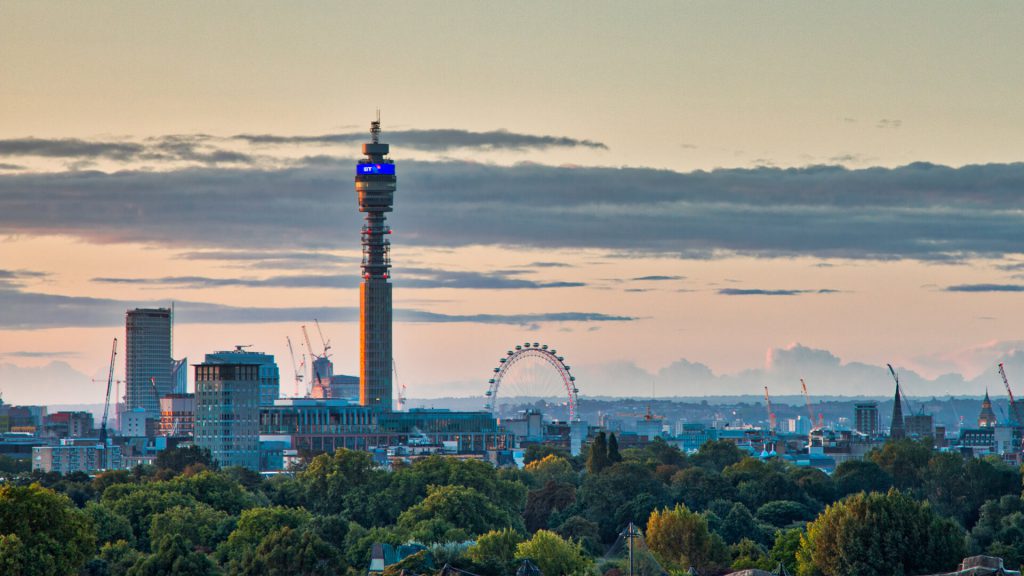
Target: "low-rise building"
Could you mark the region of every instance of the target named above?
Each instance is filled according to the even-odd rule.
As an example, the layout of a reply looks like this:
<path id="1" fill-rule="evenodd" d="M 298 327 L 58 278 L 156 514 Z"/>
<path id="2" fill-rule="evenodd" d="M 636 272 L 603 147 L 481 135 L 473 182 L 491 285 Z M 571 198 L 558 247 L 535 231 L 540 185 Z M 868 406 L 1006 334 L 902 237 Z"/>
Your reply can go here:
<path id="1" fill-rule="evenodd" d="M 108 441 L 105 447 L 95 438 L 89 439 L 82 438 L 78 439 L 63 439 L 59 445 L 53 446 L 37 446 L 32 449 L 32 471 L 57 472 L 64 475 L 76 472 L 90 474 L 105 470 L 122 469 L 121 448 Z"/>

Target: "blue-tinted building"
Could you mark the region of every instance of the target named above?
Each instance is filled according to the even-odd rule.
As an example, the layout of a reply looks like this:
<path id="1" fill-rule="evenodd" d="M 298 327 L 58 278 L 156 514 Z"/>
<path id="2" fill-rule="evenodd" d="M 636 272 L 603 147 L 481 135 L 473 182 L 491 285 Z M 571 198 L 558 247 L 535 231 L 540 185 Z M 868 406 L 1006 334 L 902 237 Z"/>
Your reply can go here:
<path id="1" fill-rule="evenodd" d="M 262 407 L 261 412 L 260 433 L 264 440 L 287 438 L 288 448 L 307 454 L 329 453 L 341 448 L 361 450 L 407 444 L 413 442 L 448 443 L 456 453 L 483 455 L 486 451 L 512 448 L 514 437 L 499 426 L 493 415 L 487 411 L 463 412 L 435 409 L 404 412 L 381 412 L 378 407 L 353 404 L 341 399 L 307 399 L 280 399 L 271 407 Z"/>
<path id="2" fill-rule="evenodd" d="M 250 364 L 259 366 L 259 402 L 261 406 L 272 406 L 279 397 L 280 393 L 280 382 L 279 371 L 273 355 L 257 352 L 245 351 L 242 346 L 236 346 L 235 350 L 210 353 L 205 356 L 205 364 Z"/>
<path id="3" fill-rule="evenodd" d="M 195 367 L 195 401 L 194 444 L 209 450 L 213 459 L 223 467 L 237 466 L 259 471 L 259 430 L 262 363 L 227 363 L 218 361 L 200 364 Z"/>

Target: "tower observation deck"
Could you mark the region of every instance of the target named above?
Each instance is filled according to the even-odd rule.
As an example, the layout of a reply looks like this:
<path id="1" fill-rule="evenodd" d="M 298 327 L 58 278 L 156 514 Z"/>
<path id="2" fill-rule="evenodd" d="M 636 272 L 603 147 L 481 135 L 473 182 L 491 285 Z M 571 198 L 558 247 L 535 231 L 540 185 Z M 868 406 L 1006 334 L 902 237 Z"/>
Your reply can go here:
<path id="1" fill-rule="evenodd" d="M 355 187 L 360 212 L 365 214 L 361 233 L 363 253 L 361 266 L 362 280 L 360 287 L 360 404 L 385 411 L 392 410 L 392 286 L 389 280 L 391 266 L 389 253 L 390 243 L 385 237 L 392 233 L 386 222 L 385 213 L 393 211 L 393 200 L 397 182 L 394 162 L 386 157 L 389 152 L 389 144 L 379 142 L 380 122 L 379 118 L 371 123 L 371 142 L 362 144 L 362 151 L 365 156 L 356 166 Z"/>

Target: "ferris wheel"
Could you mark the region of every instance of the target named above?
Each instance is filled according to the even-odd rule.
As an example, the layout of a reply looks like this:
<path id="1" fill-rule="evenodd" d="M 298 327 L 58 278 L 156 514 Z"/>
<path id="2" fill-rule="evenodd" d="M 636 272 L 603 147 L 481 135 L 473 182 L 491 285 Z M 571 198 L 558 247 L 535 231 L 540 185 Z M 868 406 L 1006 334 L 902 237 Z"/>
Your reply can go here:
<path id="1" fill-rule="evenodd" d="M 564 357 L 558 355 L 556 350 L 544 344 L 527 342 L 508 351 L 499 361 L 498 366 L 493 369 L 493 377 L 488 381 L 489 387 L 486 393 L 486 410 L 497 413 L 497 400 L 500 390 L 508 397 L 517 396 L 543 398 L 562 396 L 566 398 L 564 405 L 568 411 L 569 421 L 578 421 L 578 390 L 569 365 L 565 363 Z"/>

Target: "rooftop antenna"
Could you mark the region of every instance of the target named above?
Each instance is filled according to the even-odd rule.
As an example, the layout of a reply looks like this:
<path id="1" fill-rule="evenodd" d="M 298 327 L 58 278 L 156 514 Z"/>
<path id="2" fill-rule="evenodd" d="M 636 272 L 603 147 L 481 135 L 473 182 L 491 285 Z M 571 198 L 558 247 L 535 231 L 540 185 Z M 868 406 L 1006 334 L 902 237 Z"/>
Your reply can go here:
<path id="1" fill-rule="evenodd" d="M 381 122 L 380 117 L 380 110 L 378 107 L 377 112 L 377 119 L 371 122 L 371 127 L 370 131 L 372 138 L 372 142 L 375 144 L 379 143 L 380 127 Z"/>

